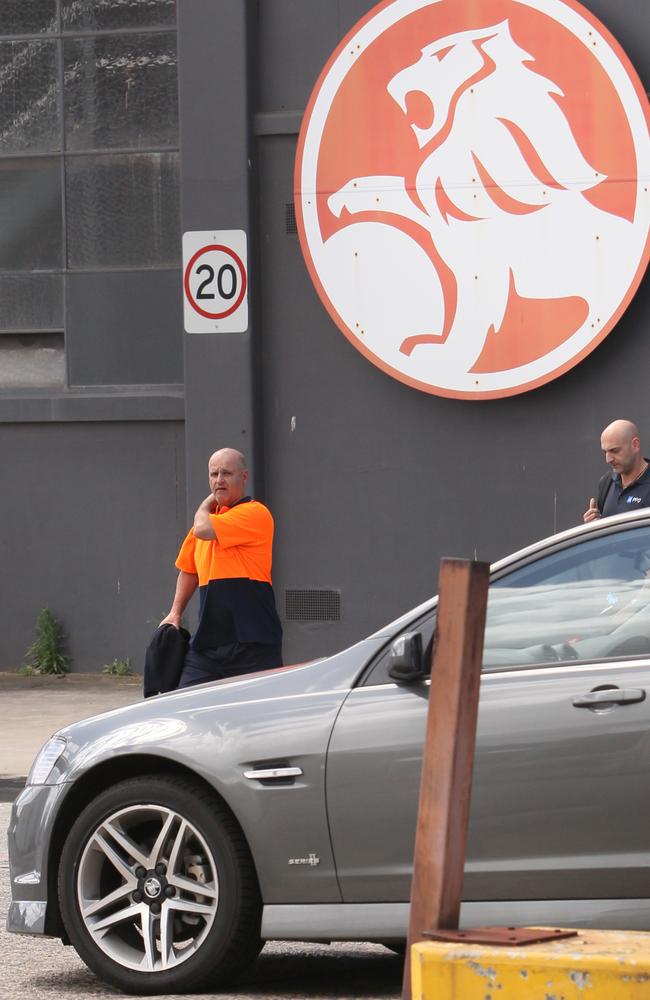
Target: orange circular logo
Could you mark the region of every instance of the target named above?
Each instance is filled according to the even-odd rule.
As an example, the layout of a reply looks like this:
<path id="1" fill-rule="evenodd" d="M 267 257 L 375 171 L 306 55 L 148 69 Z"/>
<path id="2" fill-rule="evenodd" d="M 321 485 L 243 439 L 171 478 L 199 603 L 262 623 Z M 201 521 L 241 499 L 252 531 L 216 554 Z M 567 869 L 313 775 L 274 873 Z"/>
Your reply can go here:
<path id="1" fill-rule="evenodd" d="M 341 43 L 320 75 L 304 117 L 296 158 L 295 197 L 301 246 L 311 277 L 328 312 L 347 338 L 375 365 L 406 384 L 430 393 L 461 398 L 492 398 L 520 393 L 545 383 L 575 366 L 611 331 L 636 292 L 650 256 L 650 106 L 629 59 L 605 27 L 575 0 L 387 0 L 370 11 Z"/>

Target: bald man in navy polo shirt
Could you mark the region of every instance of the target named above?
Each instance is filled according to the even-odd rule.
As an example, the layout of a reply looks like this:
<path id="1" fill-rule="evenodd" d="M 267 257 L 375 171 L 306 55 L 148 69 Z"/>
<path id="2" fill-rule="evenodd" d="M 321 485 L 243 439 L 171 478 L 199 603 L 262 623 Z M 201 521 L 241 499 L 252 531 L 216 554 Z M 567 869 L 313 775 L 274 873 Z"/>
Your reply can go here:
<path id="1" fill-rule="evenodd" d="M 642 454 L 639 431 L 635 424 L 628 420 L 619 419 L 606 426 L 601 435 L 601 446 L 606 462 L 611 466 L 611 472 L 606 473 L 598 483 L 598 500 L 592 496 L 589 507 L 583 516 L 583 522 L 588 523 L 594 520 L 650 506 L 650 463 Z"/>

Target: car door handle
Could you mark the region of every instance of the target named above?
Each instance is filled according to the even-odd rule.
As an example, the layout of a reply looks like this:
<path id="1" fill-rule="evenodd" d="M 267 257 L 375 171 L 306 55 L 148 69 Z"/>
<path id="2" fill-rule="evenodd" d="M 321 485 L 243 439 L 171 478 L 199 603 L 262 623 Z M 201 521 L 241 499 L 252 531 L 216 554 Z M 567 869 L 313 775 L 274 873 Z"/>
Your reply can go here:
<path id="1" fill-rule="evenodd" d="M 572 702 L 573 706 L 577 708 L 593 708 L 605 704 L 631 704 L 641 702 L 646 699 L 646 691 L 643 689 L 624 689 L 612 688 L 592 691 L 586 694 L 573 697 Z"/>

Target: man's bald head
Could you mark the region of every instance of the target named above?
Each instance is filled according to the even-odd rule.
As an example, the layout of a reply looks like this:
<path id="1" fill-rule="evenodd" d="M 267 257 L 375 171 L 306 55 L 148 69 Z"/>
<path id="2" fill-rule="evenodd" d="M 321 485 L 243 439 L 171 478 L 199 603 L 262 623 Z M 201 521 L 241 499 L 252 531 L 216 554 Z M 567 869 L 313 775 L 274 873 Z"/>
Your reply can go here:
<path id="1" fill-rule="evenodd" d="M 225 447 L 213 453 L 209 460 L 209 463 L 213 461 L 228 461 L 238 463 L 239 467 L 244 470 L 247 469 L 247 465 L 245 457 L 243 453 L 233 448 Z"/>
<path id="2" fill-rule="evenodd" d="M 640 439 L 640 434 L 636 425 L 631 421 L 624 419 L 617 419 L 610 423 L 602 432 L 602 436 L 614 436 L 623 441 L 629 442 L 635 437 Z"/>
<path id="3" fill-rule="evenodd" d="M 230 507 L 245 496 L 245 485 L 248 478 L 248 473 L 245 456 L 238 450 L 226 447 L 214 452 L 208 463 L 208 469 L 210 489 L 219 507 Z"/>
<path id="4" fill-rule="evenodd" d="M 601 434 L 601 446 L 606 461 L 611 467 L 613 472 L 621 477 L 621 481 L 624 487 L 633 481 L 643 472 L 644 460 L 642 453 L 639 430 L 633 422 L 623 419 L 617 419 L 608 425 Z"/>

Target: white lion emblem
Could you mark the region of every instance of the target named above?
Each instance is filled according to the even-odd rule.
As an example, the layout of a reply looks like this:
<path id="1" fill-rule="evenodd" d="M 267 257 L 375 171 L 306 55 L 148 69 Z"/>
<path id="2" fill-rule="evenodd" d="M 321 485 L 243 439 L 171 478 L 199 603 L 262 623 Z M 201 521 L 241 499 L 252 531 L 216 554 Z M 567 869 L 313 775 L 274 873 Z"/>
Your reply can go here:
<path id="1" fill-rule="evenodd" d="M 620 251 L 633 223 L 599 208 L 584 195 L 607 179 L 582 155 L 562 107 L 559 87 L 535 71 L 535 58 L 515 43 L 506 20 L 498 24 L 448 35 L 423 48 L 419 60 L 394 75 L 387 91 L 408 118 L 422 155 L 410 176 L 365 176 L 352 178 L 329 197 L 329 210 L 342 220 L 349 213 L 348 225 L 334 236 L 338 254 L 349 251 L 380 267 L 391 242 L 382 243 L 387 226 L 401 231 L 402 244 L 416 228 L 432 263 L 428 316 L 406 315 L 400 329 L 391 328 L 405 366 L 407 357 L 445 380 L 445 372 L 470 373 L 482 353 L 488 334 L 498 337 L 509 303 L 519 297 L 538 300 L 572 298 L 585 301 L 579 327 L 594 336 L 613 311 L 609 303 L 622 301 L 630 282 L 629 262 Z M 374 321 L 381 330 L 383 304 L 378 302 L 375 311 L 368 303 L 365 324 L 371 335 Z"/>

